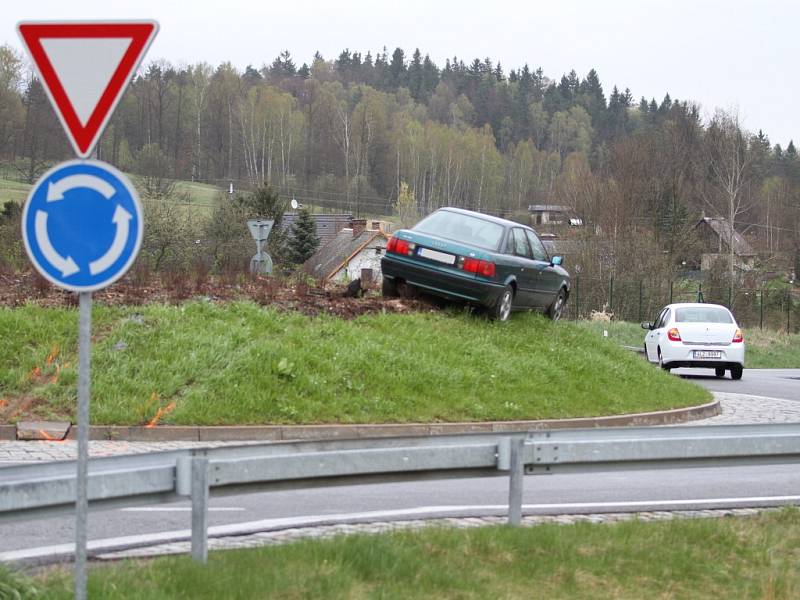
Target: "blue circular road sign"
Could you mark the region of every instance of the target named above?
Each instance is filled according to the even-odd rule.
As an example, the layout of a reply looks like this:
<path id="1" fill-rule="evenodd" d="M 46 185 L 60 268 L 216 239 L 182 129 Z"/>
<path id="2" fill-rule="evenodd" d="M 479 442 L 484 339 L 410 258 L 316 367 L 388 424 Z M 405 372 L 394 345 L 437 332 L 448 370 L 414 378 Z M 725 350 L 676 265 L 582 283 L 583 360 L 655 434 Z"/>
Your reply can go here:
<path id="1" fill-rule="evenodd" d="M 110 165 L 96 160 L 75 160 L 59 164 L 43 175 L 30 192 L 22 214 L 22 236 L 28 256 L 39 273 L 57 286 L 76 292 L 90 292 L 106 287 L 124 275 L 138 254 L 143 234 L 143 222 L 141 206 L 136 190 L 126 176 Z"/>

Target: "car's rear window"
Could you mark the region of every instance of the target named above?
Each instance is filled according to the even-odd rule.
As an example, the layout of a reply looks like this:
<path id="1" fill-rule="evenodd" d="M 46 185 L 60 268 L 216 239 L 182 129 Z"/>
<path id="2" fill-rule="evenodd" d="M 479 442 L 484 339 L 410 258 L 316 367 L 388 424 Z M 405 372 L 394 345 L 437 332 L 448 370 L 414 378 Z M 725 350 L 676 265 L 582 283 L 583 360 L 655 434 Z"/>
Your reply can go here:
<path id="1" fill-rule="evenodd" d="M 502 225 L 488 221 L 469 215 L 443 210 L 433 213 L 415 225 L 413 230 L 438 236 L 455 241 L 494 250 L 498 249 L 504 230 Z"/>
<path id="2" fill-rule="evenodd" d="M 734 323 L 730 314 L 726 309 L 711 307 L 690 307 L 686 308 L 677 308 L 675 322 L 697 323 Z"/>

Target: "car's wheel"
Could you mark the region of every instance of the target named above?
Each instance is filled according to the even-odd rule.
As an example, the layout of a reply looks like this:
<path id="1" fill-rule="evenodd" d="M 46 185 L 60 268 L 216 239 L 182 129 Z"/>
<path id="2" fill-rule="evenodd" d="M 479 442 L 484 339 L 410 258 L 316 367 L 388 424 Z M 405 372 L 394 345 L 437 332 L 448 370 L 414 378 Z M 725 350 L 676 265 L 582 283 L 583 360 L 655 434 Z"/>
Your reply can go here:
<path id="1" fill-rule="evenodd" d="M 513 302 L 514 294 L 513 288 L 509 285 L 505 287 L 505 288 L 494 305 L 489 311 L 489 315 L 490 319 L 500 321 L 507 321 L 510 316 Z"/>
<path id="2" fill-rule="evenodd" d="M 551 320 L 556 321 L 560 319 L 562 315 L 563 309 L 565 305 L 566 299 L 566 294 L 563 288 L 560 289 L 556 298 L 548 309 L 547 314 Z"/>
<path id="3" fill-rule="evenodd" d="M 413 286 L 403 281 L 397 284 L 397 294 L 401 297 L 407 299 L 413 299 L 417 298 L 418 294 L 418 290 Z"/>
<path id="4" fill-rule="evenodd" d="M 731 378 L 734 380 L 741 380 L 743 373 L 743 365 L 733 365 L 730 370 L 731 372 Z"/>
<path id="5" fill-rule="evenodd" d="M 660 348 L 658 348 L 658 364 L 660 368 L 668 372 L 672 369 L 671 368 L 668 364 L 664 363 Z"/>
<path id="6" fill-rule="evenodd" d="M 397 297 L 398 293 L 397 280 L 384 277 L 382 281 L 382 297 Z"/>
<path id="7" fill-rule="evenodd" d="M 716 367 L 715 369 L 715 373 L 716 377 L 721 378 L 725 376 L 725 368 L 723 367 Z"/>

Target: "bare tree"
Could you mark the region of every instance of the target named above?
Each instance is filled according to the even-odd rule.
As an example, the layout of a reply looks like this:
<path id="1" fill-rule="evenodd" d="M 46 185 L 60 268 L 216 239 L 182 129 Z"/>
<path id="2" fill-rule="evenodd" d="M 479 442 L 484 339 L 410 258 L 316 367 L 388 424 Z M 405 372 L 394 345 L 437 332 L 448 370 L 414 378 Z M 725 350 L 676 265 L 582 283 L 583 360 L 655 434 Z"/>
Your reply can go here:
<path id="1" fill-rule="evenodd" d="M 716 209 L 722 208 L 727 214 L 728 226 L 723 230 L 727 239 L 729 258 L 729 295 L 733 298 L 735 282 L 735 231 L 736 219 L 750 207 L 750 196 L 745 192 L 752 175 L 753 152 L 750 143 L 751 136 L 741 127 L 737 110 L 729 112 L 718 110 L 711 122 L 706 133 L 706 148 L 710 179 L 714 193 L 706 196 L 706 202 Z"/>

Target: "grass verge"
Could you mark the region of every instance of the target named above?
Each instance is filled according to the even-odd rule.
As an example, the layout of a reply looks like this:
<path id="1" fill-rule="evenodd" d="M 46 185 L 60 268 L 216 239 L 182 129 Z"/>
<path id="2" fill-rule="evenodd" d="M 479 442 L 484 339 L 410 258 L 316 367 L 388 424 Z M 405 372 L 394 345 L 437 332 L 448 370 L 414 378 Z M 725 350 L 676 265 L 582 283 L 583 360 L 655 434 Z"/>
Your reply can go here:
<path id="1" fill-rule="evenodd" d="M 539 598 L 593 599 L 687 598 L 698 599 L 739 598 L 800 598 L 800 510 L 787 509 L 747 518 L 691 519 L 662 522 L 624 522 L 613 524 L 542 525 L 530 528 L 489 527 L 469 530 L 437 529 L 377 535 L 341 536 L 325 541 L 303 541 L 287 545 L 211 553 L 207 566 L 198 565 L 185 556 L 93 567 L 89 580 L 89 597 L 110 599 L 299 598 L 352 599 L 361 598 L 433 598 L 442 599 Z M 68 571 L 57 571 L 36 582 L 45 598 L 70 598 L 71 582 Z"/>
<path id="2" fill-rule="evenodd" d="M 219 195 L 224 193 L 224 189 L 212 185 L 195 182 L 180 180 L 176 182 L 176 191 L 187 195 L 191 202 L 206 206 L 212 206 Z M 10 179 L 0 178 L 0 206 L 6 201 L 14 201 L 22 203 L 26 200 L 31 187 L 29 184 Z M 130 179 L 135 179 L 135 176 L 129 174 Z"/>
<path id="3" fill-rule="evenodd" d="M 800 368 L 800 334 L 789 334 L 754 328 L 744 330 L 746 349 L 745 364 L 746 368 Z M 645 332 L 638 323 L 615 321 L 611 322 L 585 321 L 579 321 L 578 324 L 600 336 L 604 330 L 608 331 L 608 338 L 618 344 L 641 348 L 644 344 Z"/>
<path id="4" fill-rule="evenodd" d="M 650 367 L 637 356 L 567 321 L 554 324 L 535 314 L 520 314 L 505 325 L 455 313 L 376 314 L 349 320 L 273 311 L 248 302 L 225 303 L 194 302 L 178 306 L 153 305 L 131 308 L 95 307 L 94 316 L 92 424 L 144 424 L 159 416 L 161 424 L 253 424 L 440 422 L 582 417 L 629 413 L 696 405 L 710 400 L 709 392 Z M 77 310 L 27 306 L 16 309 L 0 309 L 0 403 L 0 420 L 14 421 L 24 417 L 72 419 L 75 403 Z"/>

